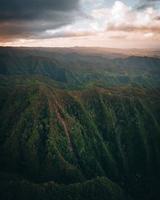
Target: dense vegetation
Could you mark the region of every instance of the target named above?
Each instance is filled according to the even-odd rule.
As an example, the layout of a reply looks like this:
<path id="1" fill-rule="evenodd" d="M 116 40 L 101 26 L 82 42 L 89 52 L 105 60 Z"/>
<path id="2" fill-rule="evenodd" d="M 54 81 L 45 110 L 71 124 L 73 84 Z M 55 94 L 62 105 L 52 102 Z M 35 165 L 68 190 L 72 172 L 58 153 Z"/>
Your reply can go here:
<path id="1" fill-rule="evenodd" d="M 44 200 L 53 199 L 59 200 L 63 199 L 68 200 L 95 200 L 99 199 L 114 200 L 158 200 L 160 196 L 159 185 L 160 181 L 160 92 L 159 88 L 160 74 L 160 59 L 139 57 L 109 58 L 104 56 L 75 54 L 71 53 L 64 54 L 57 52 L 28 49 L 7 49 L 0 49 L 0 189 L 1 199 L 40 199 Z"/>
<path id="2" fill-rule="evenodd" d="M 151 87 L 158 87 L 160 84 L 159 73 L 160 75 L 160 58 L 156 57 L 137 57 L 139 56 L 124 57 L 120 55 L 117 57 L 113 57 L 109 55 L 104 56 L 95 54 L 83 54 L 77 50 L 76 52 L 64 50 L 63 49 L 59 52 L 55 51 L 52 52 L 51 49 L 26 49 L 2 48 L 0 51 L 0 75 L 15 76 L 40 76 L 45 77 L 58 82 L 58 84 L 66 88 L 72 88 L 76 89 L 89 87 L 93 85 L 97 85 L 101 87 L 135 85 Z"/>

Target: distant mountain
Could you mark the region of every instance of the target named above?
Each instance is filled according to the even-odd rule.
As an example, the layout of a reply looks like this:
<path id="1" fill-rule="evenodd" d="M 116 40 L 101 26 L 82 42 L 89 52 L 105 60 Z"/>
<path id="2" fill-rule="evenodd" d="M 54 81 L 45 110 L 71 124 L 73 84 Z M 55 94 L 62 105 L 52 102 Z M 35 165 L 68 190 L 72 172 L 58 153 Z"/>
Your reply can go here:
<path id="1" fill-rule="evenodd" d="M 141 86 L 154 87 L 159 86 L 160 82 L 159 73 L 160 75 L 160 59 L 152 57 L 137 57 L 135 56 L 122 58 L 109 58 L 102 55 L 89 54 L 85 54 L 81 52 L 82 50 L 79 52 L 71 50 L 59 52 L 58 50 L 53 49 L 53 51 L 44 49 L 36 50 L 30 49 L 26 49 L 0 48 L 0 75 L 8 75 L 13 76 L 17 75 L 24 76 L 36 76 L 44 76 L 59 82 L 64 85 L 68 88 L 82 88 L 87 87 L 91 85 L 99 85 L 104 87 L 113 86 L 137 85 Z"/>
<path id="2" fill-rule="evenodd" d="M 111 58 L 92 55 L 86 55 L 77 52 L 67 53 L 41 50 L 8 48 L 0 50 L 0 191 L 1 199 L 41 199 L 46 200 L 54 199 L 59 200 L 63 199 L 94 200 L 102 199 L 117 200 L 158 200 L 160 196 L 159 186 L 160 182 L 160 87 L 160 59 L 153 57 L 131 57 Z"/>

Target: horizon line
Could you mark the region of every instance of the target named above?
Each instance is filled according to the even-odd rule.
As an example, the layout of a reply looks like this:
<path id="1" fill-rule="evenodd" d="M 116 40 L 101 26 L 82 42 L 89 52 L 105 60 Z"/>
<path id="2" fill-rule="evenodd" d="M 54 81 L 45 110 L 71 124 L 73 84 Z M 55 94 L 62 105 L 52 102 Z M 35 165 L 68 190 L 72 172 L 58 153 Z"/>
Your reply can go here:
<path id="1" fill-rule="evenodd" d="M 86 48 L 95 49 L 106 49 L 121 50 L 160 50 L 160 48 L 157 47 L 153 48 L 155 47 L 139 48 L 134 48 L 128 47 L 130 48 L 125 47 L 123 48 L 113 47 L 115 48 L 110 47 L 96 46 L 67 46 L 69 47 L 57 46 L 58 47 L 54 46 L 6 46 L 0 45 L 0 48 L 42 48 L 46 49 L 44 48 L 57 49 L 67 49 L 80 48 L 84 48 L 88 49 Z"/>

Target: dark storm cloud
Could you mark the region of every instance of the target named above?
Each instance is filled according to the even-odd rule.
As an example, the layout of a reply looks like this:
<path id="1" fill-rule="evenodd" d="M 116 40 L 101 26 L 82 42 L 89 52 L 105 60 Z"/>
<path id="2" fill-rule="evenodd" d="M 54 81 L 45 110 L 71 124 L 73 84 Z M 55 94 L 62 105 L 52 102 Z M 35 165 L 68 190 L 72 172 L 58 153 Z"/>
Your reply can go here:
<path id="1" fill-rule="evenodd" d="M 77 15 L 79 7 L 79 0 L 0 0 L 0 37 L 10 38 L 10 39 L 14 38 L 29 37 L 34 37 L 38 34 L 48 29 L 55 29 L 60 27 L 71 23 Z"/>
<path id="2" fill-rule="evenodd" d="M 51 13 L 54 11 L 68 11 L 76 9 L 78 6 L 78 0 L 0 0 L 0 19 L 4 20 L 5 19 L 16 20 L 20 20 L 24 19 L 25 20 L 38 18 L 45 17 L 45 16 L 47 13 Z"/>

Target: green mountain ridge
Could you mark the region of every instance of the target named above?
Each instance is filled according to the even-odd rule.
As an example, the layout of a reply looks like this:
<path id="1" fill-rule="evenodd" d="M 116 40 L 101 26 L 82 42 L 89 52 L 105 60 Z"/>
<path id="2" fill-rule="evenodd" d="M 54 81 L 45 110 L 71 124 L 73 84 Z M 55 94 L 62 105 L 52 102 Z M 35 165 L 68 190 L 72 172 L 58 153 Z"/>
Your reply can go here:
<path id="1" fill-rule="evenodd" d="M 35 51 L 31 50 L 26 50 L 21 51 L 16 49 L 14 51 L 13 49 L 7 50 L 2 48 L 0 51 L 0 75 L 7 75 L 11 76 L 15 75 L 22 76 L 29 76 L 33 75 L 40 76 L 45 76 L 49 78 L 59 82 L 68 88 L 83 88 L 94 83 L 98 84 L 101 86 L 118 86 L 133 85 L 137 84 L 141 86 L 154 87 L 159 87 L 160 60 L 159 58 L 149 57 L 141 57 L 133 56 L 125 58 L 110 58 L 98 55 L 92 54 L 87 55 L 80 53 L 75 53 L 71 52 L 66 54 L 57 52 L 48 52 L 40 50 Z"/>
<path id="2" fill-rule="evenodd" d="M 88 57 L 83 67 L 75 58 L 76 65 L 72 65 L 66 58 L 65 62 L 54 58 L 27 57 L 23 58 L 15 51 L 13 55 L 17 54 L 15 58 L 8 57 L 8 53 L 0 59 L 0 181 L 0 190 L 2 199 L 77 199 L 94 200 L 98 199 L 121 200 L 129 199 L 138 200 L 146 200 L 159 199 L 160 161 L 160 115 L 159 62 L 158 58 L 127 58 L 119 60 L 103 60 L 100 67 Z M 129 78 L 127 82 L 116 77 L 127 73 Z M 140 77 L 141 81 L 136 79 L 132 82 L 133 76 Z M 78 55 L 79 60 L 84 60 L 83 56 Z M 111 69 L 112 79 L 108 78 Z M 89 72 L 90 78 L 85 76 Z"/>

